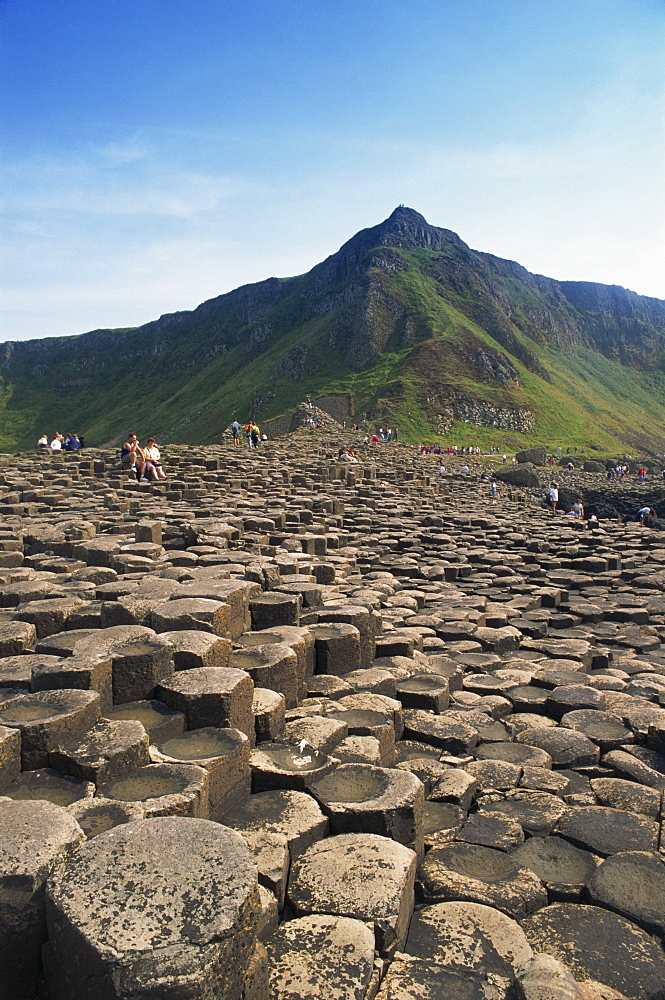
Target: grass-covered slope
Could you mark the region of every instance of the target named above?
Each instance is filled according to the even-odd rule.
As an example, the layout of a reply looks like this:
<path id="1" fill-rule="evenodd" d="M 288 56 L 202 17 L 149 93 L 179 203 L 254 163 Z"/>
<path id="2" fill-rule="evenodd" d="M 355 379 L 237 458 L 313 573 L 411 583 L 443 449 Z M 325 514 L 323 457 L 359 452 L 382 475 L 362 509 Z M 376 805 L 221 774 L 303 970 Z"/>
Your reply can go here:
<path id="1" fill-rule="evenodd" d="M 77 430 L 92 444 L 116 441 L 132 427 L 144 438 L 150 433 L 164 442 L 202 443 L 214 440 L 233 417 L 266 419 L 292 408 L 307 394 L 350 393 L 355 410 L 400 426 L 402 436 L 418 440 L 449 436 L 502 447 L 530 442 L 665 451 L 665 303 L 612 286 L 559 282 L 531 274 L 517 264 L 470 250 L 454 233 L 431 226 L 413 210 L 399 208 L 385 223 L 360 233 L 306 275 L 245 286 L 186 312 L 168 315 L 135 330 L 97 331 L 77 337 L 5 344 L 0 350 L 0 449 L 31 448 L 42 432 Z"/>

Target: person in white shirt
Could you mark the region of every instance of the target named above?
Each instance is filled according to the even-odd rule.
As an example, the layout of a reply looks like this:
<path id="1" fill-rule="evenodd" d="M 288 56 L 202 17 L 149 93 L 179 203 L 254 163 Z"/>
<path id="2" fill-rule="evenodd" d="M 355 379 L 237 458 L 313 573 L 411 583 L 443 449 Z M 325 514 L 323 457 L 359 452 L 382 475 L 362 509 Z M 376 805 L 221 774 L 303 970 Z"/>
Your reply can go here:
<path id="1" fill-rule="evenodd" d="M 559 498 L 558 484 L 553 482 L 551 485 L 549 492 L 549 498 L 550 504 L 552 508 L 552 512 L 555 513 L 556 511 Z"/>
<path id="2" fill-rule="evenodd" d="M 62 442 L 63 438 L 60 432 L 56 432 L 53 439 L 50 444 L 51 451 L 62 450 Z"/>
<path id="3" fill-rule="evenodd" d="M 154 480 L 167 478 L 162 467 L 160 452 L 156 445 L 154 438 L 149 438 L 146 446 L 142 451 L 145 464 L 144 475 Z"/>

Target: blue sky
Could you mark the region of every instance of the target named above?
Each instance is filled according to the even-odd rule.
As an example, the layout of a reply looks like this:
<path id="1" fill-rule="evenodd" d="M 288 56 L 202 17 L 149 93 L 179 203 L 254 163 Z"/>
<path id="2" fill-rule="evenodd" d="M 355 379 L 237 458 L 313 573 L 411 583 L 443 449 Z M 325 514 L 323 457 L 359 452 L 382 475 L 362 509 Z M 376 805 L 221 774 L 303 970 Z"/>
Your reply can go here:
<path id="1" fill-rule="evenodd" d="M 306 272 L 361 228 L 379 223 L 401 202 L 421 212 L 433 224 L 454 230 L 474 248 L 519 261 L 530 270 L 557 278 L 607 282 L 665 299 L 665 6 L 657 0 L 211 0 L 0 0 L 0 138 L 2 143 L 0 341 L 72 334 L 96 328 L 135 326 L 168 312 L 189 308 L 243 283 Z"/>

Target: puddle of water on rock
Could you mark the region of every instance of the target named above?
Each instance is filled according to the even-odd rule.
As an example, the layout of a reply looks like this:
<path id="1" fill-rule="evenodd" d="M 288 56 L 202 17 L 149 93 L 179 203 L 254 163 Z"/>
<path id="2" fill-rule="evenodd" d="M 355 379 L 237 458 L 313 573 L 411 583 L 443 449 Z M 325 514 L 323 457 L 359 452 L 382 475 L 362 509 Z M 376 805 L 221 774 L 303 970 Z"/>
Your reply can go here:
<path id="1" fill-rule="evenodd" d="M 368 771 L 341 771 L 337 770 L 321 779 L 316 786 L 317 792 L 329 802 L 350 803 L 359 803 L 377 799 L 383 795 L 388 784 L 386 777 L 382 774 Z"/>
<path id="2" fill-rule="evenodd" d="M 181 760 L 201 760 L 223 756 L 231 751 L 236 745 L 230 737 L 224 734 L 217 735 L 213 734 L 200 733 L 195 730 L 174 738 L 159 746 L 159 750 L 166 755 Z"/>
<path id="3" fill-rule="evenodd" d="M 141 722 L 148 732 L 163 723 L 168 716 L 148 706 L 140 708 L 116 706 L 109 717 L 113 720 L 135 720 Z"/>
<path id="4" fill-rule="evenodd" d="M 298 772 L 304 772 L 316 770 L 327 760 L 326 756 L 314 750 L 307 748 L 302 751 L 285 746 L 275 747 L 263 751 L 275 764 L 283 770 Z"/>
<path id="5" fill-rule="evenodd" d="M 57 714 L 56 710 L 52 707 L 36 705 L 9 705 L 2 713 L 3 721 L 10 724 L 13 722 L 18 723 L 36 721 L 52 717 L 53 715 Z"/>
<path id="6" fill-rule="evenodd" d="M 122 801 L 141 801 L 162 796 L 181 792 L 185 786 L 184 780 L 175 775 L 140 774 L 129 775 L 111 784 L 105 792 L 106 796 L 115 798 Z"/>
<path id="7" fill-rule="evenodd" d="M 29 786 L 25 786 L 5 792 L 10 798 L 17 800 L 47 800 L 57 805 L 65 807 L 79 800 L 80 796 L 77 790 L 70 790 L 69 788 L 47 785 L 35 785 Z"/>

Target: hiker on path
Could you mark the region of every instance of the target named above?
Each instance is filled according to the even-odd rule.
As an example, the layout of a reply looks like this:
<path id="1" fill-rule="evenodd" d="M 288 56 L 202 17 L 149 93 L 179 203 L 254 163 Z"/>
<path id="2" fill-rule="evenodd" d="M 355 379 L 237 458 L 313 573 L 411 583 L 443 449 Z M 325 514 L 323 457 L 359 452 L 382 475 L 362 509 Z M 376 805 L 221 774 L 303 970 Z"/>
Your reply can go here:
<path id="1" fill-rule="evenodd" d="M 233 439 L 233 445 L 235 448 L 239 447 L 239 435 L 241 428 L 241 426 L 235 417 L 231 426 L 232 433 Z"/>
<path id="2" fill-rule="evenodd" d="M 549 500 L 553 513 L 556 513 L 559 497 L 559 489 L 557 483 L 553 482 L 551 485 L 549 492 Z"/>

